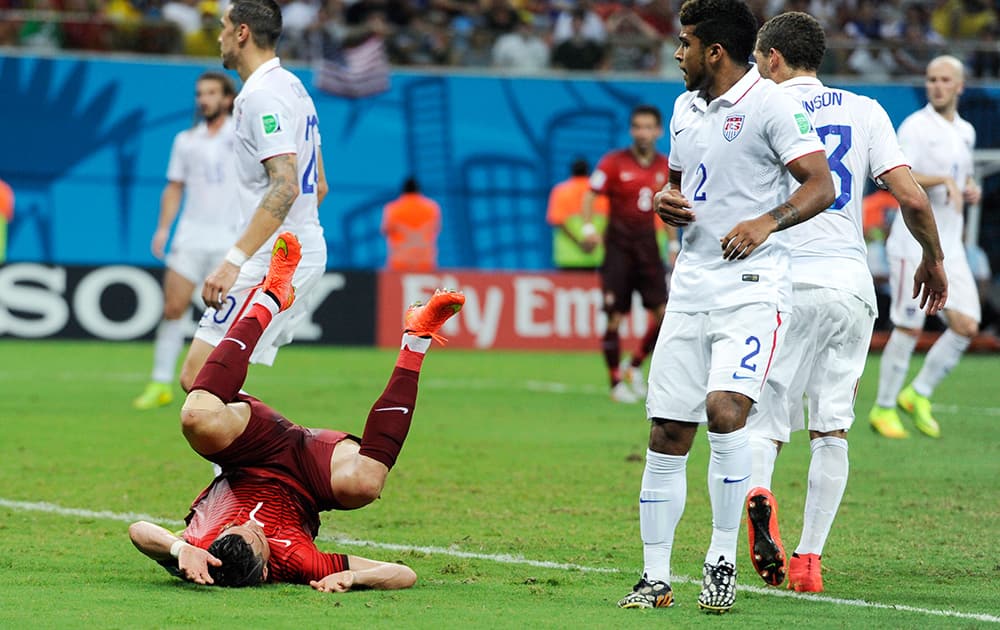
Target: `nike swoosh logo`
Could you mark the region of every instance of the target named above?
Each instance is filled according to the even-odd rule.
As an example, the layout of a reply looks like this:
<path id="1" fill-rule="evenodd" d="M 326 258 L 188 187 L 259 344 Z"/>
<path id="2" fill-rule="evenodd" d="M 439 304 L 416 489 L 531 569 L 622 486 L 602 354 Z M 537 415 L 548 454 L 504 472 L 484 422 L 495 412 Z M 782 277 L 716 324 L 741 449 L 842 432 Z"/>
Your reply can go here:
<path id="1" fill-rule="evenodd" d="M 640 497 L 640 504 L 649 503 L 657 503 L 670 502 L 670 500 L 657 500 L 641 499 Z"/>
<path id="2" fill-rule="evenodd" d="M 292 541 L 285 539 L 269 538 L 268 540 L 273 542 L 282 543 L 284 544 L 286 548 L 291 546 L 292 542 Z"/>
<path id="3" fill-rule="evenodd" d="M 383 408 L 377 408 L 373 410 L 377 412 L 388 411 L 400 411 L 405 414 L 409 413 L 409 409 L 405 407 L 387 407 Z"/>
<path id="4" fill-rule="evenodd" d="M 753 376 L 744 376 L 738 375 L 735 371 L 731 377 L 735 380 L 746 380 L 754 378 Z"/>
<path id="5" fill-rule="evenodd" d="M 247 348 L 246 344 L 240 340 L 234 338 L 226 337 L 219 342 L 226 341 L 231 341 L 237 344 L 241 347 L 242 350 L 246 350 Z"/>
<path id="6" fill-rule="evenodd" d="M 724 483 L 730 484 L 734 483 L 738 483 L 747 480 L 750 476 L 749 474 L 744 477 L 739 479 L 730 479 L 728 476 L 723 479 Z"/>

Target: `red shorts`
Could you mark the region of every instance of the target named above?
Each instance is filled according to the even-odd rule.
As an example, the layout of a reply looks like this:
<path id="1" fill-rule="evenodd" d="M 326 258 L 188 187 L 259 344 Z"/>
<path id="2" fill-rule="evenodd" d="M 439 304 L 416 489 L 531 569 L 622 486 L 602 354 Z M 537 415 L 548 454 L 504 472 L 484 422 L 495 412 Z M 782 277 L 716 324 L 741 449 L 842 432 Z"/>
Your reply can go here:
<path id="1" fill-rule="evenodd" d="M 642 299 L 643 308 L 649 309 L 665 304 L 667 300 L 666 268 L 661 256 L 654 234 L 647 238 L 636 239 L 626 244 L 609 238 L 606 244 L 605 257 L 600 271 L 605 312 L 627 313 L 631 311 L 632 293 L 638 291 Z"/>
<path id="2" fill-rule="evenodd" d="M 228 447 L 205 458 L 222 467 L 224 472 L 237 468 L 248 474 L 276 479 L 286 483 L 315 504 L 317 510 L 343 509 L 333 495 L 331 484 L 331 459 L 335 446 L 344 439 L 350 439 L 360 443 L 360 439 L 348 433 L 330 430 L 306 428 L 293 423 L 265 404 L 253 397 L 239 394 L 236 401 L 250 403 L 251 413 L 246 429 Z"/>

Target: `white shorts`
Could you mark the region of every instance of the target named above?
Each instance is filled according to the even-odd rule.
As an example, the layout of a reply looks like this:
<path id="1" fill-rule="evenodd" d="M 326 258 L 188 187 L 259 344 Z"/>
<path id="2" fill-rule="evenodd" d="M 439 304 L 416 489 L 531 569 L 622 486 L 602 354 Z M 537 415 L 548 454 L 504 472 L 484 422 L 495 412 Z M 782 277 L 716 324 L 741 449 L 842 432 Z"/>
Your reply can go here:
<path id="1" fill-rule="evenodd" d="M 726 391 L 739 393 L 757 401 L 770 367 L 775 347 L 781 343 L 786 313 L 779 313 L 775 304 L 756 303 L 706 312 L 684 313 L 669 311 L 665 314 L 651 361 L 646 405 L 647 417 L 706 424 L 706 395 L 713 391 Z"/>
<path id="2" fill-rule="evenodd" d="M 250 359 L 251 363 L 272 365 L 279 347 L 291 342 L 296 329 L 311 310 L 312 289 L 325 272 L 325 256 L 308 261 L 304 255 L 292 280 L 297 296 L 291 308 L 276 315 L 261 337 Z M 233 323 L 238 320 L 259 290 L 252 288 L 261 283 L 267 272 L 270 261 L 269 257 L 255 256 L 245 263 L 221 310 L 207 309 L 200 320 L 195 337 L 214 346 L 219 343 Z"/>
<path id="3" fill-rule="evenodd" d="M 912 299 L 913 285 L 913 275 L 919 262 L 899 257 L 890 257 L 890 281 L 892 301 L 890 312 L 890 318 L 894 326 L 922 330 L 927 315 L 919 307 L 919 299 Z M 944 310 L 953 310 L 973 318 L 978 323 L 981 319 L 981 308 L 977 287 L 964 252 L 960 250 L 956 255 L 945 255 L 944 265 L 948 280 L 948 297 Z"/>
<path id="4" fill-rule="evenodd" d="M 858 382 L 864 370 L 875 319 L 874 310 L 862 300 L 848 292 L 829 288 L 796 286 L 794 293 L 794 313 L 781 346 L 778 351 L 760 402 L 751 412 L 747 425 L 752 434 L 787 443 L 792 432 L 805 428 L 804 404 L 808 403 L 808 424 L 810 430 L 825 432 L 850 429 L 854 420 L 854 405 Z"/>
<path id="5" fill-rule="evenodd" d="M 221 263 L 228 249 L 214 250 L 176 250 L 172 249 L 165 258 L 166 267 L 197 286 L 200 295 L 200 286 L 206 277 Z"/>

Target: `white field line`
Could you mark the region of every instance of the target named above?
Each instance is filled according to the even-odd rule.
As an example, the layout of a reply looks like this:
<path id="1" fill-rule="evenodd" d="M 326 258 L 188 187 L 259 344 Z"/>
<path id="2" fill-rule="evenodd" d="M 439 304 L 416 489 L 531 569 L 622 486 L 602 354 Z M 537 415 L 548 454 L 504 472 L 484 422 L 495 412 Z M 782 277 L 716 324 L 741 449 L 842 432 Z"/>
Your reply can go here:
<path id="1" fill-rule="evenodd" d="M 601 573 L 622 573 L 620 569 L 603 567 L 591 567 L 568 563 L 532 560 L 519 555 L 505 554 L 489 554 L 465 551 L 452 547 L 421 546 L 360 540 L 346 537 L 320 534 L 318 540 L 341 545 L 423 553 L 430 555 L 440 555 L 559 570 Z M 949 610 L 929 609 L 897 604 L 887 604 L 856 599 L 845 599 L 741 584 L 737 590 L 763 595 L 788 598 L 853 607 L 903 611 L 925 615 L 957 618 L 985 622 L 1000 623 L 1000 617 L 987 614 L 961 612 Z M 69 508 L 50 503 L 17 501 L 0 497 L 0 507 L 20 512 L 40 512 L 64 516 L 117 521 L 130 523 L 139 520 L 144 520 L 172 526 L 181 526 L 184 522 L 174 519 L 164 519 L 141 513 L 118 513 L 104 510 L 96 511 L 78 508 Z M 686 576 L 673 575 L 672 583 L 700 583 L 700 581 Z"/>

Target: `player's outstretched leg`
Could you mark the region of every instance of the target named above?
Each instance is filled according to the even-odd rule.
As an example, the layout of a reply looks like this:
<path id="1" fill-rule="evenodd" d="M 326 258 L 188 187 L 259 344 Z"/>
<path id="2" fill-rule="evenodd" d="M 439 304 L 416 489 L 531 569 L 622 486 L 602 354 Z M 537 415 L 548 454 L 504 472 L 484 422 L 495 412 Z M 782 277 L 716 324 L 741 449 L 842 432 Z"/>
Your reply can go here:
<path id="1" fill-rule="evenodd" d="M 442 343 L 446 341 L 438 332 L 449 319 L 460 311 L 465 301 L 464 293 L 438 288 L 426 304 L 416 303 L 410 306 L 406 314 L 401 349 L 394 370 L 384 391 L 372 407 L 366 422 L 362 438 L 359 454 L 383 464 L 388 472 L 395 463 L 409 430 L 416 401 L 419 373 L 425 355 L 433 339 Z"/>
<path id="2" fill-rule="evenodd" d="M 289 308 L 294 301 L 295 295 L 291 281 L 301 257 L 301 247 L 296 237 L 288 231 L 277 236 L 272 253 L 270 268 L 263 282 L 257 288 L 261 291 L 251 302 L 245 315 L 234 324 L 211 353 L 193 383 L 191 392 L 202 391 L 212 394 L 224 403 L 232 401 L 245 381 L 250 357 L 263 332 L 276 314 Z"/>
<path id="3" fill-rule="evenodd" d="M 764 581 L 773 586 L 778 586 L 784 581 L 786 573 L 786 556 L 780 537 L 778 525 L 778 512 L 776 499 L 770 491 L 763 487 L 755 487 L 748 493 L 746 507 L 750 557 L 754 568 Z"/>

